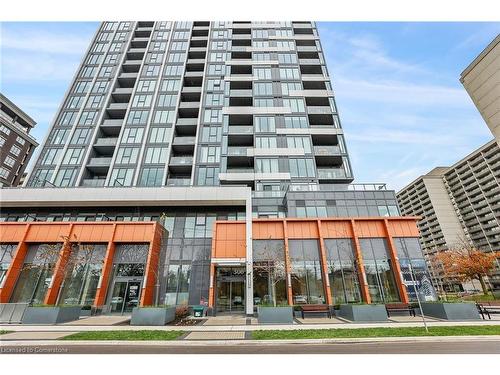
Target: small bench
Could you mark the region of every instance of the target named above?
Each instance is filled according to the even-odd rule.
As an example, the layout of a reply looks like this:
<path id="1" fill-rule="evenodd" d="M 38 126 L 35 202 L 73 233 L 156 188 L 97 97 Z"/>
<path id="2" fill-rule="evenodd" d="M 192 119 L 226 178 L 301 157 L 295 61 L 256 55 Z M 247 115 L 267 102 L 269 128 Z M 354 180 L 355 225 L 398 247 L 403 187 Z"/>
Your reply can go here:
<path id="1" fill-rule="evenodd" d="M 386 304 L 385 306 L 388 317 L 390 317 L 390 313 L 393 312 L 401 312 L 399 311 L 408 312 L 411 316 L 415 317 L 416 315 L 414 307 L 409 304 L 405 303 L 394 303 L 390 304 Z"/>
<path id="2" fill-rule="evenodd" d="M 500 314 L 500 302 L 494 301 L 491 302 L 477 302 L 476 305 L 478 309 L 478 311 L 481 315 L 483 320 L 484 319 L 486 314 L 491 321 L 491 314 Z"/>
<path id="3" fill-rule="evenodd" d="M 305 313 L 320 313 L 324 314 L 326 313 L 329 319 L 333 318 L 332 317 L 329 305 L 321 304 L 311 304 L 309 305 L 301 305 L 302 319 L 305 319 Z"/>

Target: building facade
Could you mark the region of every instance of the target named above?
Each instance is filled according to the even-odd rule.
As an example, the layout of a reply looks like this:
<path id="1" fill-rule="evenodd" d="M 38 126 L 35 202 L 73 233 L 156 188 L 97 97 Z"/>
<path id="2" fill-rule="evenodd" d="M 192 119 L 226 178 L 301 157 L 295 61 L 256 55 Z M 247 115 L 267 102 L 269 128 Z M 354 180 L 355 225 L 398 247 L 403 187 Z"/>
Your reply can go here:
<path id="1" fill-rule="evenodd" d="M 25 169 L 34 151 L 38 144 L 34 138 L 29 135 L 30 130 L 36 125 L 36 122 L 0 92 L 0 187 L 14 187 L 22 184 Z"/>
<path id="2" fill-rule="evenodd" d="M 498 35 L 461 74 L 460 80 L 464 87 L 475 104 L 499 145 L 500 145 L 500 35 Z"/>
<path id="3" fill-rule="evenodd" d="M 500 250 L 500 149 L 496 141 L 492 140 L 483 146 L 450 167 L 439 167 L 420 177 L 398 192 L 397 198 L 403 215 L 413 215 L 422 217 L 418 224 L 421 234 L 420 239 L 422 247 L 427 254 L 431 255 L 435 252 L 462 245 L 469 242 L 479 249 L 490 252 Z M 490 280 L 494 287 L 500 286 L 500 269 L 497 261 L 497 270 Z M 436 271 L 434 275 L 436 283 L 440 273 Z"/>
<path id="4" fill-rule="evenodd" d="M 398 270 L 393 241 L 385 228 L 399 222 L 410 227 L 393 237 L 408 237 L 413 250 L 417 235 L 414 219 L 401 218 L 394 191 L 387 190 L 384 184 L 352 185 L 353 176 L 319 36 L 314 22 L 166 22 L 105 22 L 99 27 L 67 93 L 46 138 L 40 155 L 22 189 L 12 189 L 2 195 L 2 222 L 94 222 L 160 222 L 168 234 L 165 253 L 159 263 L 159 290 L 155 292 L 161 304 L 176 305 L 206 303 L 215 311 L 239 311 L 253 314 L 254 307 L 277 293 L 263 287 L 262 259 L 255 265 L 254 246 L 261 250 L 262 244 L 254 241 L 253 230 L 298 218 L 302 220 L 289 226 L 320 225 L 322 221 L 341 216 L 347 222 L 370 218 L 378 221 L 365 234 L 379 239 L 366 256 L 374 261 L 369 272 L 375 272 L 373 300 L 406 301 L 413 292 L 401 287 L 404 283 L 413 286 Z M 329 278 L 306 259 L 305 251 L 320 260 L 321 268 L 326 265 L 324 240 L 337 240 L 320 231 L 304 233 L 305 244 L 291 243 L 301 248 L 305 277 L 292 278 L 293 259 L 277 248 L 272 253 L 287 264 L 286 291 L 289 304 L 313 303 L 321 296 L 326 304 L 336 299 L 328 288 Z M 231 224 L 236 224 L 238 237 L 229 242 L 232 256 L 219 256 L 218 240 Z M 356 227 L 344 238 L 352 267 L 362 260 L 356 242 Z M 359 280 L 358 300 L 369 302 L 361 267 L 349 278 Z M 394 291 L 381 289 L 382 274 L 393 281 Z M 275 240 L 288 244 L 288 235 L 284 234 Z M 111 279 L 107 292 L 108 297 L 115 290 Z M 316 281 L 309 282 L 310 272 L 316 273 Z M 304 292 L 315 284 L 317 293 Z"/>

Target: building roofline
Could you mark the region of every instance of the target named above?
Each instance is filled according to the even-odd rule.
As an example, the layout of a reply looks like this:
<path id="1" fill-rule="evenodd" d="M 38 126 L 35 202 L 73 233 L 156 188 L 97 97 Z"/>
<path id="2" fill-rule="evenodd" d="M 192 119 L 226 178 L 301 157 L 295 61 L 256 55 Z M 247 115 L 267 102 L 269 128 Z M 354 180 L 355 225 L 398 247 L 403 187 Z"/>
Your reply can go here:
<path id="1" fill-rule="evenodd" d="M 439 175 L 434 175 L 430 174 L 430 173 L 439 168 L 442 168 L 448 171 L 449 167 L 443 166 L 439 166 L 432 169 L 428 172 L 425 174 L 419 176 L 399 190 L 396 194 L 396 196 L 400 195 L 401 193 L 409 188 L 416 183 L 421 179 L 430 177 L 431 178 L 439 177 Z"/>
<path id="2" fill-rule="evenodd" d="M 5 103 L 5 105 L 15 111 L 17 115 L 25 121 L 28 127 L 32 128 L 37 124 L 36 121 L 27 114 L 14 103 L 4 95 L 0 92 L 0 101 L 1 103 Z"/>
<path id="3" fill-rule="evenodd" d="M 496 140 L 495 138 L 489 141 L 485 144 L 474 150 L 449 167 L 450 170 L 457 167 L 460 163 L 462 163 L 467 160 L 474 156 L 476 154 L 480 152 L 494 144 L 496 144 Z"/>
<path id="4" fill-rule="evenodd" d="M 496 45 L 500 43 L 500 34 L 498 35 L 497 35 L 495 39 L 488 44 L 482 51 L 464 70 L 461 74 L 460 77 L 460 82 L 464 83 L 463 82 L 465 76 L 482 60 Z"/>

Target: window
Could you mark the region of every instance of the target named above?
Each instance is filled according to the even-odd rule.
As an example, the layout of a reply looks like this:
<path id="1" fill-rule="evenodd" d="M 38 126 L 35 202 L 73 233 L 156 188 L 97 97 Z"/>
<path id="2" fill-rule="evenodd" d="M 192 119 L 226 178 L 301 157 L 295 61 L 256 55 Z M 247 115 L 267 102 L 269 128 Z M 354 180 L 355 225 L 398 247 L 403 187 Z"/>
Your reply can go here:
<path id="1" fill-rule="evenodd" d="M 276 137 L 256 137 L 256 148 L 262 148 L 267 149 L 276 148 L 277 146 L 277 142 Z"/>
<path id="2" fill-rule="evenodd" d="M 214 186 L 219 185 L 219 181 L 218 177 L 219 173 L 219 167 L 199 167 L 198 169 L 198 173 L 197 184 L 201 186 Z"/>
<path id="3" fill-rule="evenodd" d="M 0 147 L 3 147 L 6 141 L 6 139 L 2 137 L 0 137 Z"/>
<path id="4" fill-rule="evenodd" d="M 273 92 L 272 87 L 272 83 L 270 82 L 255 82 L 253 86 L 253 92 L 255 96 L 272 96 Z"/>
<path id="5" fill-rule="evenodd" d="M 104 61 L 104 64 L 109 65 L 116 65 L 118 61 L 118 57 L 121 56 L 117 53 L 112 53 L 107 55 Z"/>
<path id="6" fill-rule="evenodd" d="M 181 65 L 167 65 L 165 69 L 165 73 L 163 73 L 167 76 L 179 76 L 183 74 L 183 66 Z"/>
<path id="7" fill-rule="evenodd" d="M 145 110 L 131 110 L 129 113 L 127 120 L 127 124 L 132 124 L 130 125 L 139 124 L 146 124 L 149 113 L 149 111 Z"/>
<path id="8" fill-rule="evenodd" d="M 152 95 L 151 94 L 147 95 L 145 94 L 141 94 L 139 95 L 135 95 L 132 103 L 132 107 L 149 107 L 151 104 L 152 99 Z"/>
<path id="9" fill-rule="evenodd" d="M 33 187 L 41 186 L 45 186 L 46 182 L 51 180 L 54 170 L 51 168 L 40 168 L 36 170 L 30 183 L 30 186 L 35 186 Z"/>
<path id="10" fill-rule="evenodd" d="M 170 140 L 171 131 L 172 129 L 171 128 L 159 127 L 155 127 L 151 128 L 149 139 L 149 143 L 168 143 Z"/>
<path id="11" fill-rule="evenodd" d="M 223 104 L 223 94 L 206 94 L 205 105 L 208 106 L 222 106 Z"/>
<path id="12" fill-rule="evenodd" d="M 220 161 L 220 149 L 222 149 L 218 146 L 200 146 L 200 162 L 205 163 L 219 163 Z"/>
<path id="13" fill-rule="evenodd" d="M 315 165 L 313 159 L 289 159 L 289 165 L 290 173 L 291 177 L 315 177 Z"/>
<path id="14" fill-rule="evenodd" d="M 83 111 L 79 119 L 78 124 L 79 125 L 95 125 L 98 112 L 96 111 Z"/>
<path id="15" fill-rule="evenodd" d="M 296 64 L 297 62 L 297 58 L 296 54 L 292 53 L 278 53 L 278 60 L 280 64 Z"/>
<path id="16" fill-rule="evenodd" d="M 207 142 L 220 143 L 222 139 L 222 128 L 220 127 L 210 126 L 212 127 L 203 127 L 202 130 L 202 134 L 201 141 L 203 142 Z"/>
<path id="17" fill-rule="evenodd" d="M 16 145 L 12 145 L 11 150 L 10 148 L 10 153 L 11 153 L 16 156 L 19 156 L 21 152 L 21 148 Z"/>
<path id="18" fill-rule="evenodd" d="M 297 117 L 299 116 L 293 117 L 289 117 L 285 116 L 284 121 L 285 119 L 285 127 L 288 128 L 306 128 L 308 127 L 307 118 L 305 117 Z"/>
<path id="19" fill-rule="evenodd" d="M 75 176 L 76 178 L 77 169 L 72 167 L 73 168 L 61 168 L 58 173 L 54 182 L 55 185 L 61 187 L 66 187 L 72 185 L 74 181 Z"/>
<path id="20" fill-rule="evenodd" d="M 218 64 L 209 64 L 208 71 L 208 75 L 225 75 L 226 73 L 226 65 Z"/>
<path id="21" fill-rule="evenodd" d="M 149 77 L 154 77 L 158 76 L 160 68 L 160 65 L 145 65 L 147 66 L 143 67 L 142 74 L 142 76 Z"/>
<path id="22" fill-rule="evenodd" d="M 283 99 L 283 105 L 284 107 L 288 107 L 290 108 L 292 112 L 305 112 L 305 108 L 304 101 L 303 99 Z"/>
<path id="23" fill-rule="evenodd" d="M 3 167 L 0 167 L 0 178 L 7 179 L 10 173 L 11 172 L 7 169 Z"/>
<path id="24" fill-rule="evenodd" d="M 317 240 L 289 240 L 289 253 L 291 265 L 291 278 L 293 301 L 294 304 L 324 304 L 326 300 L 323 285 L 323 274 L 320 261 L 318 242 Z"/>
<path id="25" fill-rule="evenodd" d="M 305 153 L 310 153 L 312 152 L 311 141 L 309 137 L 293 137 L 289 136 L 286 138 L 287 142 L 287 147 L 290 148 L 303 148 Z"/>
<path id="26" fill-rule="evenodd" d="M 108 52 L 120 52 L 123 46 L 123 43 L 121 42 L 114 42 L 110 44 L 110 47 Z"/>
<path id="27" fill-rule="evenodd" d="M 152 80 L 140 80 L 138 83 L 136 90 L 136 92 L 153 92 L 155 89 L 156 85 L 156 81 Z"/>
<path id="28" fill-rule="evenodd" d="M 254 107 L 272 107 L 274 106 L 274 102 L 272 98 L 265 98 L 267 99 L 260 98 L 256 99 L 254 99 Z"/>
<path id="29" fill-rule="evenodd" d="M 149 50 L 152 51 L 157 51 L 161 52 L 166 50 L 166 42 L 162 42 L 156 41 L 150 44 L 150 46 Z"/>
<path id="30" fill-rule="evenodd" d="M 288 50 L 295 50 L 295 45 L 294 41 L 288 40 L 284 41 L 277 41 L 276 44 L 277 49 Z"/>
<path id="31" fill-rule="evenodd" d="M 271 68 L 257 67 L 253 69 L 255 78 L 261 80 L 270 80 L 271 78 Z"/>
<path id="32" fill-rule="evenodd" d="M 91 82 L 92 81 L 79 81 L 75 86 L 73 92 L 76 93 L 82 94 L 87 93 L 90 88 Z"/>
<path id="33" fill-rule="evenodd" d="M 4 124 L 0 125 L 0 131 L 4 133 L 6 135 L 10 135 L 11 130 L 4 125 L 2 125 Z"/>
<path id="34" fill-rule="evenodd" d="M 252 60 L 255 61 L 270 61 L 271 59 L 271 53 L 259 52 L 260 53 L 254 52 L 252 56 Z"/>
<path id="35" fill-rule="evenodd" d="M 76 165 L 80 163 L 83 157 L 84 152 L 84 148 L 68 148 L 63 159 L 63 160 L 62 164 L 69 165 Z"/>
<path id="36" fill-rule="evenodd" d="M 76 129 L 71 139 L 71 144 L 86 144 L 88 140 L 88 136 L 90 132 L 90 129 L 81 128 L 77 128 L 79 129 Z"/>
<path id="37" fill-rule="evenodd" d="M 162 107 L 175 107 L 177 103 L 177 95 L 171 95 L 161 94 L 160 96 L 159 94 L 157 106 Z"/>
<path id="38" fill-rule="evenodd" d="M 183 63 L 187 54 L 183 53 L 171 52 L 168 56 L 168 62 L 171 63 Z"/>
<path id="39" fill-rule="evenodd" d="M 107 89 L 109 81 L 108 81 L 98 80 L 100 81 L 96 81 L 92 89 L 92 93 L 105 93 Z"/>
<path id="40" fill-rule="evenodd" d="M 255 162 L 255 171 L 258 173 L 275 173 L 279 172 L 279 168 L 278 159 L 256 159 Z"/>
<path id="41" fill-rule="evenodd" d="M 16 136 L 16 142 L 21 145 L 25 145 L 26 141 L 22 137 L 18 136 Z"/>
<path id="42" fill-rule="evenodd" d="M 358 303 L 362 301 L 361 296 L 358 272 L 356 265 L 357 264 L 355 256 L 353 243 L 351 239 L 325 239 L 326 255 L 328 275 L 330 283 L 330 287 L 332 298 L 334 304 L 351 303 Z"/>
<path id="43" fill-rule="evenodd" d="M 59 124 L 62 125 L 71 125 L 74 121 L 77 112 L 63 112 L 63 113 L 59 121 Z"/>
<path id="44" fill-rule="evenodd" d="M 166 162 L 167 154 L 167 148 L 165 147 L 149 147 L 148 149 L 147 147 L 144 163 L 151 164 L 155 164 L 164 163 Z"/>
<path id="45" fill-rule="evenodd" d="M 142 169 L 142 173 L 140 181 L 140 185 L 143 186 L 162 186 L 164 169 L 163 167 L 158 168 L 158 167 L 154 168 L 144 168 Z"/>
<path id="46" fill-rule="evenodd" d="M 88 99 L 86 104 L 86 108 L 98 108 L 101 104 L 102 99 L 102 95 L 90 95 Z"/>
<path id="47" fill-rule="evenodd" d="M 116 163 L 119 164 L 135 164 L 137 161 L 138 154 L 139 152 L 139 148 L 135 147 L 121 147 L 118 151 L 116 159 Z"/>
<path id="48" fill-rule="evenodd" d="M 118 169 L 114 169 L 111 175 L 110 181 L 110 185 L 113 186 L 129 186 L 132 184 L 132 180 L 134 171 L 134 169 L 130 168 L 116 168 Z"/>
<path id="49" fill-rule="evenodd" d="M 204 112 L 204 122 L 207 123 L 221 123 L 222 121 L 222 111 L 219 109 L 206 109 Z"/>
<path id="50" fill-rule="evenodd" d="M 60 144 L 64 144 L 68 135 L 70 131 L 69 129 L 54 129 L 51 136 L 49 138 L 49 143 L 55 145 Z"/>
<path id="51" fill-rule="evenodd" d="M 216 41 L 211 43 L 211 49 L 214 50 L 227 50 L 228 48 L 228 42 L 226 41 Z"/>
<path id="52" fill-rule="evenodd" d="M 255 122 L 255 131 L 259 133 L 266 132 L 275 132 L 275 121 L 274 117 L 256 117 L 254 118 Z"/>
<path id="53" fill-rule="evenodd" d="M 224 89 L 224 81 L 219 79 L 209 79 L 206 81 L 207 89 L 205 90 L 210 91 L 223 91 Z"/>
<path id="54" fill-rule="evenodd" d="M 268 41 L 253 41 L 252 44 L 253 47 L 256 48 L 269 48 L 270 46 L 270 42 Z"/>
<path id="55" fill-rule="evenodd" d="M 121 143 L 141 143 L 144 130 L 144 128 L 130 127 L 128 127 L 124 129 L 124 130 Z"/>
<path id="56" fill-rule="evenodd" d="M 221 52 L 213 52 L 209 54 L 209 62 L 222 62 L 228 59 L 228 54 Z"/>
<path id="57" fill-rule="evenodd" d="M 164 53 L 159 53 L 156 52 L 152 53 L 148 53 L 147 60 L 146 58 L 147 63 L 162 63 Z"/>
<path id="58" fill-rule="evenodd" d="M 163 80 L 162 83 L 161 87 L 161 91 L 178 91 L 180 87 L 180 80 Z"/>
<path id="59" fill-rule="evenodd" d="M 103 78 L 107 78 L 111 77 L 112 73 L 113 73 L 114 67 L 112 66 L 105 66 L 100 69 L 98 77 Z"/>
<path id="60" fill-rule="evenodd" d="M 190 34 L 190 32 L 188 31 L 178 32 L 180 31 L 175 31 L 173 34 L 173 39 L 188 39 Z"/>
<path id="61" fill-rule="evenodd" d="M 290 91 L 297 91 L 302 90 L 302 86 L 300 82 L 285 82 L 287 83 L 282 83 L 281 86 L 282 94 L 286 96 L 288 96 L 290 95 Z"/>
<path id="62" fill-rule="evenodd" d="M 364 238 L 359 240 L 362 253 L 366 277 L 371 298 L 373 303 L 382 302 L 399 302 L 400 298 L 397 288 L 386 239 L 382 238 Z"/>
<path id="63" fill-rule="evenodd" d="M 11 168 L 13 167 L 16 161 L 15 159 L 10 156 L 6 156 L 5 161 L 4 159 L 4 164 Z"/>
<path id="64" fill-rule="evenodd" d="M 172 124 L 174 121 L 175 115 L 175 111 L 173 110 L 158 110 L 160 111 L 156 111 L 153 119 L 153 123 L 156 124 Z"/>
<path id="65" fill-rule="evenodd" d="M 86 78 L 91 78 L 96 74 L 97 70 L 97 68 L 95 67 L 88 66 L 84 68 L 83 69 L 81 72 L 81 77 Z M 102 43 L 101 46 L 103 46 Z"/>
<path id="66" fill-rule="evenodd" d="M 281 80 L 296 80 L 300 79 L 299 69 L 297 68 L 279 68 L 279 76 Z"/>
<path id="67" fill-rule="evenodd" d="M 265 29 L 256 29 L 252 30 L 252 38 L 257 39 L 268 39 L 269 37 L 269 30 Z"/>
<path id="68" fill-rule="evenodd" d="M 72 109 L 76 109 L 80 108 L 83 102 L 84 98 L 84 96 L 73 96 L 72 98 L 71 96 L 67 103 L 66 108 Z"/>

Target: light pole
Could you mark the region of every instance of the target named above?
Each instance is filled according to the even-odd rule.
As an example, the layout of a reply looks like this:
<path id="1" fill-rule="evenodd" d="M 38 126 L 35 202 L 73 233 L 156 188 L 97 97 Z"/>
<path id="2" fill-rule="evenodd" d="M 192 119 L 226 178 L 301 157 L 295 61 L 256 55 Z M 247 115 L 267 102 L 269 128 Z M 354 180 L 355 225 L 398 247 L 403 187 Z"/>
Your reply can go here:
<path id="1" fill-rule="evenodd" d="M 415 292 L 420 311 L 420 312 L 425 329 L 427 333 L 429 332 L 425 318 L 425 315 L 423 311 L 420 299 L 419 292 L 416 281 L 414 275 L 413 267 L 411 263 L 411 258 L 409 258 L 409 263 L 410 273 L 411 279 L 415 289 Z"/>

